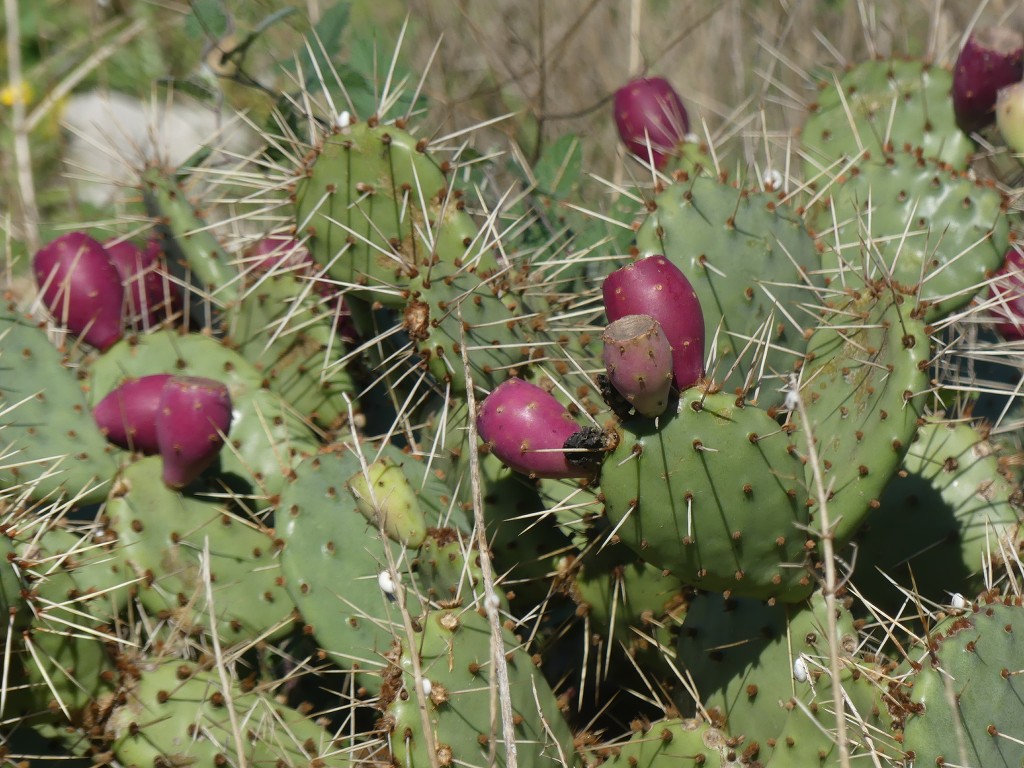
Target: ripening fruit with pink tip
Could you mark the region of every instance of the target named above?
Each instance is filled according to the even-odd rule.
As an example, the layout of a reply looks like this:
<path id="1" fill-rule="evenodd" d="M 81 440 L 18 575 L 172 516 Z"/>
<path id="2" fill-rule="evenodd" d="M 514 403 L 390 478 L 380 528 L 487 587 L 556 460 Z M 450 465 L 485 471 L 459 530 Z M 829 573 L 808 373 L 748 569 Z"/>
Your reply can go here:
<path id="1" fill-rule="evenodd" d="M 654 166 L 659 169 L 665 166 L 669 157 L 684 140 L 689 131 L 689 121 L 687 112 L 678 94 L 668 81 L 660 77 L 634 79 L 617 90 L 614 97 L 614 114 L 619 135 L 630 153 L 647 162 L 653 161 Z"/>
<path id="2" fill-rule="evenodd" d="M 496 387 L 481 404 L 477 418 L 477 429 L 482 440 L 488 444 L 491 453 L 516 472 L 540 478 L 586 477 L 589 473 L 569 461 L 564 450 L 567 439 L 582 430 L 568 411 L 552 394 L 537 386 L 518 378 L 511 378 Z"/>
<path id="3" fill-rule="evenodd" d="M 995 278 L 990 284 L 990 292 L 991 314 L 997 331 L 1007 340 L 1016 341 L 1024 340 L 1024 255 L 1016 248 L 1012 248 L 1006 253 L 1003 264 L 995 274 Z"/>
<path id="4" fill-rule="evenodd" d="M 123 448 L 140 452 L 146 455 L 156 455 L 159 451 L 156 422 L 160 399 L 164 386 L 174 377 L 170 374 L 158 374 L 127 380 L 109 393 L 97 404 L 93 411 L 94 420 L 109 441 Z"/>
<path id="5" fill-rule="evenodd" d="M 121 316 L 124 292 L 120 275 L 103 245 L 85 233 L 71 232 L 56 239 L 39 250 L 33 258 L 34 276 L 41 291 L 42 301 L 54 318 L 72 333 L 101 350 L 106 350 L 122 337 Z"/>
<path id="6" fill-rule="evenodd" d="M 172 377 L 161 390 L 156 417 L 156 430 L 159 453 L 163 462 L 163 481 L 169 487 L 179 489 L 187 486 L 216 461 L 232 423 L 232 404 L 228 388 L 222 383 L 202 377 Z"/>
<path id="7" fill-rule="evenodd" d="M 629 315 L 650 315 L 659 323 L 672 351 L 673 382 L 677 389 L 683 390 L 696 384 L 704 376 L 705 328 L 701 306 L 693 287 L 682 271 L 663 255 L 654 255 L 639 260 L 614 272 L 605 279 L 602 289 L 606 315 L 611 323 Z"/>
<path id="8" fill-rule="evenodd" d="M 667 408 L 673 378 L 672 349 L 657 320 L 646 314 L 626 315 L 611 323 L 602 334 L 603 348 L 603 358 L 609 382 L 633 407 L 638 414 L 651 418 L 661 415 Z"/>
<path id="9" fill-rule="evenodd" d="M 990 26 L 977 29 L 968 38 L 958 57 L 954 68 L 951 92 L 957 126 L 966 133 L 972 133 L 985 127 L 995 120 L 994 108 L 999 90 L 1021 80 L 1024 75 L 1024 35 L 1007 27 Z"/>
<path id="10" fill-rule="evenodd" d="M 127 302 L 126 312 L 128 325 L 137 330 L 144 330 L 160 324 L 177 310 L 181 303 L 181 290 L 167 275 L 163 262 L 163 253 L 158 239 L 150 239 L 143 250 L 132 240 L 108 241 L 104 245 L 121 278 L 125 291 Z"/>

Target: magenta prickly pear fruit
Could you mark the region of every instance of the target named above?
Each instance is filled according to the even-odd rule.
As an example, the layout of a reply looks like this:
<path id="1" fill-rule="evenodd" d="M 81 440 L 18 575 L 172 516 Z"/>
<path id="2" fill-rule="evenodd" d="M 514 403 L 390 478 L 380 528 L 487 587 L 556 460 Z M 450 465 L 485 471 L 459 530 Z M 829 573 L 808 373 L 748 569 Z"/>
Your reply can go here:
<path id="1" fill-rule="evenodd" d="M 653 255 L 637 261 L 618 270 L 607 277 L 602 288 L 606 314 L 611 323 L 629 315 L 648 314 L 658 322 L 672 350 L 673 383 L 680 391 L 693 386 L 704 375 L 705 331 L 703 315 L 698 298 L 689 280 L 675 265 L 662 255 Z"/>
<path id="2" fill-rule="evenodd" d="M 140 452 L 147 455 L 156 455 L 159 451 L 156 422 L 161 394 L 165 385 L 174 377 L 170 374 L 158 374 L 127 380 L 109 393 L 98 403 L 93 412 L 94 419 L 109 441 L 123 448 Z"/>
<path id="3" fill-rule="evenodd" d="M 164 319 L 174 313 L 179 303 L 180 291 L 162 268 L 162 250 L 158 240 L 150 239 L 144 250 L 130 240 L 106 242 L 105 247 L 120 276 L 126 291 L 128 323 L 139 331 L 157 325 Z"/>
<path id="4" fill-rule="evenodd" d="M 985 127 L 995 120 L 994 108 L 996 103 L 998 91 L 1024 78 L 1024 35 L 1008 28 L 991 26 L 979 29 L 970 35 L 959 55 L 954 69 L 952 87 L 952 98 L 957 125 L 966 133 L 972 133 Z"/>
<path id="5" fill-rule="evenodd" d="M 159 453 L 163 461 L 163 479 L 166 485 L 175 489 L 187 486 L 215 461 L 224 444 L 224 439 L 230 429 L 232 418 L 232 403 L 227 387 L 220 382 L 200 377 L 172 377 L 162 388 L 156 415 L 156 430 Z"/>
<path id="6" fill-rule="evenodd" d="M 672 351 L 658 321 L 649 315 L 627 315 L 611 323 L 603 333 L 603 359 L 610 383 L 633 407 L 641 415 L 652 418 L 661 415 L 667 407 L 673 378 Z"/>
<path id="7" fill-rule="evenodd" d="M 619 135 L 630 153 L 645 161 L 653 161 L 656 168 L 663 168 L 669 157 L 684 140 L 689 131 L 689 122 L 687 112 L 678 94 L 668 81 L 660 77 L 634 79 L 616 91 L 614 99 L 614 113 Z"/>
<path id="8" fill-rule="evenodd" d="M 518 378 L 511 378 L 496 387 L 481 404 L 477 419 L 477 426 L 480 437 L 490 447 L 490 452 L 513 470 L 531 476 L 543 478 L 585 477 L 592 474 L 569 459 L 564 451 L 567 441 L 582 430 L 566 408 L 550 393 L 535 385 Z"/>
<path id="9" fill-rule="evenodd" d="M 1024 82 L 1020 82 L 999 90 L 996 106 L 996 117 L 997 125 L 1005 143 L 1010 150 L 1015 153 L 1024 153 Z"/>
<path id="10" fill-rule="evenodd" d="M 33 260 L 34 275 L 40 288 L 43 302 L 52 315 L 72 333 L 101 350 L 107 349 L 122 337 L 121 315 L 124 293 L 120 276 L 103 245 L 83 232 L 72 232 L 58 238 L 39 250 Z"/>
<path id="11" fill-rule="evenodd" d="M 1006 340 L 1017 341 L 1024 340 L 1024 255 L 1016 248 L 1011 248 L 1005 255 L 1004 265 L 997 271 L 994 281 L 990 285 L 991 312 L 997 330 Z"/>

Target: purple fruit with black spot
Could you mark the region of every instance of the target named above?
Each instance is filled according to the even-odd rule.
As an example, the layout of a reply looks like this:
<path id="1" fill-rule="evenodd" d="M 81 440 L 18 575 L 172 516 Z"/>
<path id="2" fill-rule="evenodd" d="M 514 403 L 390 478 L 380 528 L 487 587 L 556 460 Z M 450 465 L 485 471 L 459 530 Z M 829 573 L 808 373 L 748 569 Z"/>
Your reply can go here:
<path id="1" fill-rule="evenodd" d="M 619 135 L 630 153 L 647 162 L 653 161 L 655 167 L 661 170 L 689 132 L 689 121 L 687 112 L 679 95 L 668 81 L 660 77 L 634 79 L 617 90 L 614 97 L 614 114 Z"/>
<path id="2" fill-rule="evenodd" d="M 121 315 L 124 293 L 120 275 L 103 245 L 85 233 L 73 232 L 59 237 L 42 248 L 35 254 L 33 261 L 34 274 L 41 291 L 42 301 L 54 318 L 75 335 L 101 350 L 106 350 L 122 337 Z"/>
<path id="3" fill-rule="evenodd" d="M 156 415 L 156 430 L 159 453 L 163 461 L 163 480 L 166 485 L 176 489 L 186 487 L 215 462 L 222 448 L 232 422 L 232 404 L 228 388 L 220 382 L 200 377 L 172 377 L 162 388 Z"/>
<path id="4" fill-rule="evenodd" d="M 586 477 L 589 473 L 570 463 L 563 449 L 567 440 L 581 429 L 568 411 L 552 394 L 537 386 L 518 378 L 511 378 L 496 387 L 481 404 L 477 418 L 477 429 L 482 440 L 488 444 L 491 453 L 516 472 L 542 478 Z"/>
<path id="5" fill-rule="evenodd" d="M 672 349 L 657 320 L 649 315 L 627 315 L 612 322 L 603 333 L 603 359 L 609 381 L 622 396 L 631 404 L 638 414 L 651 418 L 661 415 L 667 407 L 673 378 Z"/>
<path id="6" fill-rule="evenodd" d="M 637 261 L 614 272 L 605 279 L 602 289 L 607 317 L 611 323 L 629 315 L 648 314 L 658 322 L 672 350 L 673 383 L 681 391 L 697 383 L 704 376 L 705 326 L 700 303 L 691 283 L 677 266 L 662 255 L 653 255 Z"/>
<path id="7" fill-rule="evenodd" d="M 170 374 L 157 374 L 127 380 L 104 397 L 94 409 L 93 414 L 95 421 L 109 441 L 123 448 L 140 452 L 146 455 L 156 455 L 159 451 L 156 421 L 162 389 L 174 377 Z"/>
<path id="8" fill-rule="evenodd" d="M 1024 35 L 1010 28 L 990 26 L 979 29 L 970 35 L 959 55 L 953 71 L 952 98 L 957 125 L 966 133 L 975 132 L 994 122 L 997 94 L 1001 89 L 1019 81 L 1024 77 Z"/>
<path id="9" fill-rule="evenodd" d="M 1024 340 L 1024 255 L 1016 248 L 1011 248 L 1005 255 L 1004 264 L 996 273 L 995 278 L 990 285 L 990 300 L 992 304 L 991 314 L 998 332 L 1007 340 L 1016 341 Z"/>
<path id="10" fill-rule="evenodd" d="M 144 330 L 159 324 L 176 312 L 180 305 L 180 289 L 168 276 L 163 260 L 163 253 L 158 239 L 149 239 L 144 250 L 131 240 L 107 241 L 105 247 L 121 278 L 126 293 L 128 325 L 137 330 Z"/>

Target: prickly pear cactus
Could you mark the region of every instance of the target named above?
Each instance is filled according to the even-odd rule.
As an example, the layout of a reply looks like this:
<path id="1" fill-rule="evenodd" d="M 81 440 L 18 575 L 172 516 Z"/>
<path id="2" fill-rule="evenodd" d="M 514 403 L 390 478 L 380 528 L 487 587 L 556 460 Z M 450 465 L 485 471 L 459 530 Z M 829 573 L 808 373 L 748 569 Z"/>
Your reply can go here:
<path id="1" fill-rule="evenodd" d="M 61 353 L 51 344 L 44 329 L 12 308 L 0 311 L 0 368 L 6 372 L 0 396 L 0 488 L 19 488 L 19 494 L 32 499 L 75 504 L 97 503 L 106 496 L 118 465 L 120 451 L 108 443 L 93 420 L 85 395 L 73 373 L 64 366 Z"/>
<path id="2" fill-rule="evenodd" d="M 825 247 L 821 262 L 831 284 L 858 290 L 865 277 L 892 281 L 905 289 L 916 288 L 917 302 L 927 320 L 934 321 L 967 304 L 984 287 L 986 279 L 1001 265 L 1009 242 L 1008 219 L 1001 215 L 1005 200 L 998 190 L 977 182 L 971 176 L 924 156 L 918 151 L 893 151 L 844 167 L 829 191 L 812 209 L 808 218 Z"/>
<path id="3" fill-rule="evenodd" d="M 125 570 L 139 579 L 138 598 L 148 610 L 180 626 L 184 632 L 209 631 L 230 642 L 259 637 L 278 638 L 292 629 L 294 605 L 282 584 L 282 572 L 274 537 L 254 521 L 246 518 L 244 510 L 215 500 L 173 492 L 160 481 L 160 457 L 147 457 L 125 468 L 106 507 L 107 530 L 118 538 L 114 554 Z"/>
<path id="4" fill-rule="evenodd" d="M 1021 724 L 1024 714 L 1024 685 L 1018 672 L 1020 668 L 1019 634 L 1024 631 L 1020 597 L 987 597 L 931 627 L 927 640 L 927 648 L 915 667 L 906 708 L 907 712 L 903 735 L 903 748 L 910 759 L 919 764 L 987 766 L 1020 764 L 1024 758 Z"/>
<path id="5" fill-rule="evenodd" d="M 952 75 L 948 70 L 919 60 L 891 58 L 865 61 L 838 75 L 831 73 L 817 82 L 819 92 L 801 132 L 801 138 L 805 151 L 805 177 L 816 180 L 822 172 L 831 173 L 846 160 L 852 160 L 863 155 L 876 158 L 893 148 L 921 148 L 925 157 L 939 159 L 959 170 L 965 170 L 973 147 L 968 137 L 957 127 L 951 100 Z"/>
<path id="6" fill-rule="evenodd" d="M 399 635 L 396 649 L 391 654 L 381 698 L 384 711 L 382 725 L 391 735 L 392 754 L 397 763 L 415 768 L 432 765 L 430 748 L 440 764 L 486 760 L 505 767 L 511 747 L 505 740 L 503 723 L 490 703 L 497 685 L 492 638 L 488 621 L 470 605 L 460 610 L 446 609 L 430 613 L 410 638 Z M 573 761 L 572 737 L 552 695 L 529 655 L 517 647 L 517 640 L 505 633 L 501 652 L 505 655 L 517 764 L 524 766 L 542 766 L 554 762 L 568 766 Z M 416 677 L 410 656 L 414 651 L 419 657 L 420 677 Z M 429 735 L 423 728 L 429 722 Z"/>
<path id="7" fill-rule="evenodd" d="M 858 551 L 855 584 L 875 605 L 895 608 L 903 599 L 883 574 L 905 586 L 914 585 L 922 598 L 946 604 L 951 594 L 976 595 L 985 589 L 986 573 L 1017 546 L 1021 521 L 1018 484 L 1001 465 L 998 445 L 985 437 L 977 424 L 930 420 L 920 428 L 903 461 L 903 470 L 892 479 L 880 499 L 880 506 L 869 513 L 863 529 L 856 537 Z"/>
<path id="8" fill-rule="evenodd" d="M 627 742 L 602 746 L 586 753 L 587 766 L 607 765 L 646 768 L 667 768 L 671 766 L 700 766 L 704 768 L 739 768 L 761 764 L 756 762 L 759 752 L 759 745 L 740 745 L 723 730 L 712 726 L 699 719 L 674 718 L 654 722 L 640 726 Z"/>
<path id="9" fill-rule="evenodd" d="M 811 592 L 811 576 L 807 569 L 807 526 L 810 520 L 803 479 L 804 467 L 796 457 L 789 438 L 766 412 L 731 395 L 708 393 L 697 387 L 681 392 L 676 413 L 663 415 L 658 422 L 637 417 L 623 423 L 617 447 L 607 456 L 602 467 L 601 482 L 607 515 L 617 536 L 645 560 L 672 573 L 683 582 L 711 590 L 723 590 L 739 596 L 799 600 Z"/>
<path id="10" fill-rule="evenodd" d="M 689 181 L 676 183 L 654 198 L 653 210 L 636 234 L 640 255 L 663 254 L 683 271 L 694 287 L 703 311 L 709 351 L 715 362 L 707 373 L 727 392 L 752 390 L 763 377 L 784 381 L 798 363 L 805 346 L 803 313 L 792 311 L 798 305 L 815 301 L 815 289 L 822 282 L 817 270 L 820 260 L 814 243 L 798 214 L 773 194 L 739 189 L 711 178 L 701 177 Z"/>
<path id="11" fill-rule="evenodd" d="M 849 540 L 872 509 L 878 507 L 883 490 L 899 466 L 917 430 L 929 384 L 927 367 L 930 356 L 930 341 L 921 322 L 913 316 L 911 298 L 882 283 L 837 300 L 833 311 L 810 339 L 799 392 L 805 410 L 793 413 L 793 421 L 805 439 L 815 438 L 819 468 L 809 461 L 805 469 L 805 488 L 813 489 L 817 526 L 824 527 L 816 472 L 820 472 L 827 508 L 829 530 L 840 545 Z"/>

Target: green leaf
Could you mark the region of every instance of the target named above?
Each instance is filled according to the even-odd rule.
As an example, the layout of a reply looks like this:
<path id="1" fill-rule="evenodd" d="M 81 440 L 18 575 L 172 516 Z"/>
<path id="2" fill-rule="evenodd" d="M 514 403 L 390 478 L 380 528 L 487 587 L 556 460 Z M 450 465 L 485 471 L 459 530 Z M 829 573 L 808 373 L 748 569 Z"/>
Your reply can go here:
<path id="1" fill-rule="evenodd" d="M 219 39 L 227 33 L 229 26 L 229 16 L 221 0 L 191 0 L 191 12 L 185 19 L 185 30 L 190 37 L 202 37 L 210 39 Z"/>
<path id="2" fill-rule="evenodd" d="M 568 134 L 560 138 L 544 150 L 534 170 L 538 191 L 554 198 L 561 200 L 570 196 L 578 186 L 582 163 L 582 146 L 579 137 L 573 134 Z"/>

